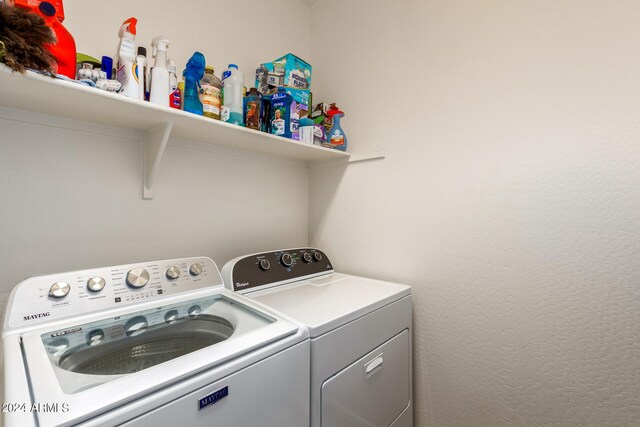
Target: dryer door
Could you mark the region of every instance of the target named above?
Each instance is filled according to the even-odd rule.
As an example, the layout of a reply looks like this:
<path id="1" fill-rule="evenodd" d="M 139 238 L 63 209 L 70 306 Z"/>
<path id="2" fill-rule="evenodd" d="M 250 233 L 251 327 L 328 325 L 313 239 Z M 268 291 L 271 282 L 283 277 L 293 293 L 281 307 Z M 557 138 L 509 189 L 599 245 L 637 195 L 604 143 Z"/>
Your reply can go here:
<path id="1" fill-rule="evenodd" d="M 322 427 L 374 426 L 389 427 L 410 403 L 409 356 L 409 332 L 405 330 L 326 381 L 322 387 Z"/>

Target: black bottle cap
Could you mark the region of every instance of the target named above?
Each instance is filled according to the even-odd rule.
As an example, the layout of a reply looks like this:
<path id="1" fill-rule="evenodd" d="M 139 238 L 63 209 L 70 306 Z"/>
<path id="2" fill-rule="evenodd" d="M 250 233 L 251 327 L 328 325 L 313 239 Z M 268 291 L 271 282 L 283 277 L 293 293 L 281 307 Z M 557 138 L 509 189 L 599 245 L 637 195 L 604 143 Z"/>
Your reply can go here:
<path id="1" fill-rule="evenodd" d="M 145 47 L 138 47 L 137 54 L 138 56 L 142 56 L 146 57 L 147 55 L 147 51 Z"/>

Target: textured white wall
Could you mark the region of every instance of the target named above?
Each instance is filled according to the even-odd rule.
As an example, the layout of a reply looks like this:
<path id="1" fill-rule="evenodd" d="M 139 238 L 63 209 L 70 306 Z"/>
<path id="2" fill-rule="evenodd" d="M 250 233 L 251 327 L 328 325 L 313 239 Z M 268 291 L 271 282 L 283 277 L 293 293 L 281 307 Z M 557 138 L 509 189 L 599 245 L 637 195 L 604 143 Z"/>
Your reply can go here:
<path id="1" fill-rule="evenodd" d="M 84 0 L 65 0 L 65 25 L 75 38 L 78 51 L 100 59 L 102 55 L 114 57 L 118 43 L 118 32 L 122 22 L 132 16 L 138 19 L 136 41 L 147 48 L 149 60 L 153 63 L 151 55 L 151 40 L 158 35 L 165 35 L 171 42 L 168 52 L 169 57 L 176 60 L 180 76 L 189 57 L 197 50 L 205 55 L 208 65 L 213 65 L 219 78 L 229 63 L 236 63 L 245 74 L 245 87 L 253 86 L 257 66 L 261 63 L 275 59 L 291 51 L 305 59 L 309 52 L 309 8 L 298 0 L 270 0 L 266 2 L 247 0 L 224 1 L 220 0 L 191 0 L 179 2 L 167 0 L 139 1 L 111 0 L 107 6 Z M 279 30 L 281 22 L 287 24 L 287 30 Z"/>
<path id="2" fill-rule="evenodd" d="M 315 168 L 310 179 L 310 241 L 328 252 L 339 270 L 411 284 L 414 289 L 416 426 L 571 426 L 638 425 L 640 406 L 640 124 L 637 117 L 640 110 L 640 3 L 633 1 L 520 1 L 514 2 L 325 0 L 312 7 L 312 59 L 316 91 L 345 109 L 344 127 L 354 153 L 386 149 L 387 159 L 332 168 Z"/>
<path id="3" fill-rule="evenodd" d="M 241 254 L 274 248 L 308 244 L 308 169 L 301 164 L 185 141 L 171 139 L 160 169 L 154 200 L 142 200 L 142 145 L 140 136 L 123 130 L 21 113 L 0 108 L 0 256 L 3 274 L 0 283 L 0 319 L 4 313 L 8 293 L 20 280 L 30 275 L 149 260 L 198 255 L 210 256 L 220 267 L 228 260 Z M 139 18 L 139 39 L 147 44 L 155 36 L 163 33 L 171 39 L 170 55 L 182 66 L 195 49 L 202 51 L 219 73 L 230 62 L 238 63 L 247 76 L 248 86 L 252 86 L 254 71 L 258 64 L 292 51 L 307 57 L 309 46 L 309 9 L 297 0 L 271 0 L 267 8 L 250 1 L 193 1 L 178 3 L 166 0 L 129 2 L 112 0 L 106 5 L 91 1 L 65 0 L 66 26 L 73 33 L 80 51 L 94 56 L 113 55 L 117 46 L 117 32 L 122 21 L 131 16 Z M 272 37 L 265 33 L 265 23 L 280 20 L 299 23 L 296 31 Z M 0 385 L 2 355 L 0 350 Z"/>

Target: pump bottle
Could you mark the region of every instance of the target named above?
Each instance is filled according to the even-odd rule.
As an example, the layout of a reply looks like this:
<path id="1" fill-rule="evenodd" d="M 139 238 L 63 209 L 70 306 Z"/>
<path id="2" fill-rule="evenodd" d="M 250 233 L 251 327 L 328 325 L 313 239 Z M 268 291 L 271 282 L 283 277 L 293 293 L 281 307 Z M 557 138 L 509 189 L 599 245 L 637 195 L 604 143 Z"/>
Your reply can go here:
<path id="1" fill-rule="evenodd" d="M 167 50 L 170 42 L 165 36 L 158 36 L 152 40 L 153 56 L 155 59 L 155 63 L 153 68 L 151 71 L 151 84 L 149 101 L 155 104 L 169 107 L 170 92 L 170 79 L 169 72 L 167 68 Z"/>

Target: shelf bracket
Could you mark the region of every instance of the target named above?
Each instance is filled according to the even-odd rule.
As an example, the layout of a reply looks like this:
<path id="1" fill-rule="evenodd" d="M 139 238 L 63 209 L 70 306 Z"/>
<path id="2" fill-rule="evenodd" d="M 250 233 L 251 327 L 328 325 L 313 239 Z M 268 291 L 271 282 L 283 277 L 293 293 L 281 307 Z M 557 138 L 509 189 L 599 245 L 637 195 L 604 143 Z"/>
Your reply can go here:
<path id="1" fill-rule="evenodd" d="M 173 122 L 167 122 L 145 132 L 144 141 L 144 166 L 143 199 L 148 200 L 153 198 L 153 189 L 160 163 L 164 154 L 169 137 L 173 126 Z"/>
<path id="2" fill-rule="evenodd" d="M 385 150 L 381 150 L 377 151 L 369 152 L 366 153 L 352 154 L 347 163 L 352 163 L 370 160 L 379 159 L 383 159 L 387 156 Z"/>

